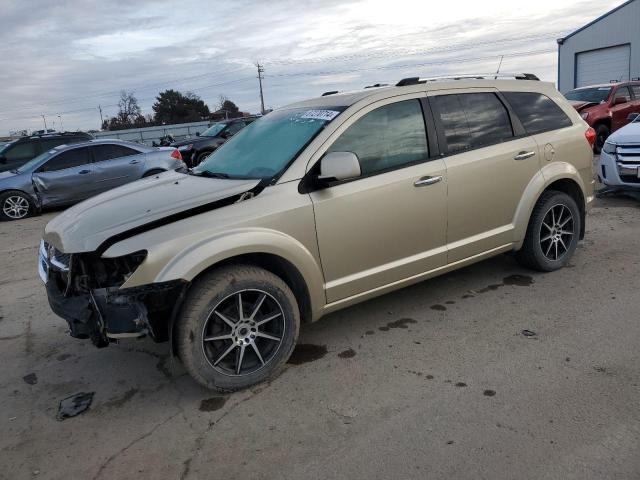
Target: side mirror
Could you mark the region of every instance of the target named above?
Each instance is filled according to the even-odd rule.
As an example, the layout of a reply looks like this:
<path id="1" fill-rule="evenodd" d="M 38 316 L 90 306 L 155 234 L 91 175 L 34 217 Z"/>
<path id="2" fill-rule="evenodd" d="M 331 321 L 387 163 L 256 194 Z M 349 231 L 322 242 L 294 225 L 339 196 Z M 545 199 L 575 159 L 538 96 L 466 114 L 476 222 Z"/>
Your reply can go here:
<path id="1" fill-rule="evenodd" d="M 0 155 L 0 164 L 5 164 L 7 163 L 7 159 L 4 155 Z"/>
<path id="2" fill-rule="evenodd" d="M 633 122 L 637 120 L 637 119 L 640 115 L 640 113 L 632 113 L 628 115 L 627 119 L 629 122 Z"/>
<path id="3" fill-rule="evenodd" d="M 326 181 L 336 180 L 339 181 L 356 178 L 361 175 L 361 169 L 358 156 L 351 152 L 329 152 L 320 160 L 320 173 L 318 179 Z"/>
<path id="4" fill-rule="evenodd" d="M 200 132 L 196 132 L 195 136 L 196 135 L 198 138 L 200 136 Z"/>
<path id="5" fill-rule="evenodd" d="M 616 97 L 614 100 L 614 105 L 618 105 L 620 104 L 627 103 L 629 100 L 625 97 Z"/>

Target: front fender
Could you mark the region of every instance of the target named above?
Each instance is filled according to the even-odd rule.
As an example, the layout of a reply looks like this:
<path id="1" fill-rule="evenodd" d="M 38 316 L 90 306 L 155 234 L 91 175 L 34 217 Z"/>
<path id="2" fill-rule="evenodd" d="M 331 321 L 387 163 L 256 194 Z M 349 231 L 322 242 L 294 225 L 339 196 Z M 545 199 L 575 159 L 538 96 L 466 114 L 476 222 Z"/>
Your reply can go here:
<path id="1" fill-rule="evenodd" d="M 221 233 L 202 239 L 198 242 L 187 247 L 177 253 L 159 269 L 154 268 L 154 252 L 150 251 L 146 260 L 120 288 L 127 288 L 152 283 L 157 283 L 180 279 L 190 281 L 207 269 L 225 260 L 247 254 L 270 254 L 283 258 L 295 267 L 304 279 L 311 299 L 311 308 L 315 318 L 325 304 L 324 285 L 321 267 L 312 253 L 300 242 L 294 238 L 281 232 L 264 228 L 242 228 Z"/>
<path id="2" fill-rule="evenodd" d="M 587 189 L 578 170 L 573 165 L 566 162 L 554 162 L 543 167 L 532 179 L 527 186 L 518 206 L 514 218 L 514 234 L 515 250 L 519 250 L 523 244 L 530 217 L 537 201 L 545 189 L 554 182 L 565 179 L 573 180 L 578 185 L 582 192 L 584 198 L 587 198 Z"/>

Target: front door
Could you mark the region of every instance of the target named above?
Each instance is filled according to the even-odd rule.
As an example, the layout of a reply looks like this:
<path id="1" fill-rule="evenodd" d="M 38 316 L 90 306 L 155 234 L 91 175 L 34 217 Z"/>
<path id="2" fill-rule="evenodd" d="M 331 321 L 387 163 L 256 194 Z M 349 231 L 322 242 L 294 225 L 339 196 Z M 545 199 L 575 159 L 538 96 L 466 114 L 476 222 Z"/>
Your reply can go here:
<path id="1" fill-rule="evenodd" d="M 634 108 L 629 87 L 625 86 L 617 88 L 611 109 L 612 119 L 612 131 L 615 131 L 624 126 L 628 123 L 627 117 L 630 113 L 634 113 Z M 621 102 L 623 103 L 616 103 Z"/>
<path id="2" fill-rule="evenodd" d="M 90 159 L 88 146 L 64 151 L 52 157 L 33 174 L 33 182 L 43 206 L 51 206 L 71 204 L 87 198 L 95 193 L 92 179 L 93 169 Z"/>
<path id="3" fill-rule="evenodd" d="M 327 302 L 333 302 L 392 284 L 440 267 L 446 264 L 446 210 L 447 183 L 444 161 L 430 158 L 423 114 L 420 99 L 414 98 L 392 103 L 386 102 L 368 107 L 347 121 L 329 141 L 330 145 L 327 152 L 352 152 L 359 158 L 362 174 L 358 179 L 340 183 L 311 193 L 314 209 L 319 250 L 326 284 Z"/>
<path id="4" fill-rule="evenodd" d="M 518 139 L 513 129 L 522 127 L 512 125 L 508 109 L 495 91 L 479 91 L 474 89 L 459 93 L 455 91 L 438 91 L 430 94 L 430 102 L 433 108 L 440 141 L 445 155 L 448 183 L 448 220 L 447 239 L 449 264 L 510 244 L 514 240 L 514 219 L 517 207 L 528 184 L 540 169 L 539 150 L 534 138 L 521 134 Z"/>

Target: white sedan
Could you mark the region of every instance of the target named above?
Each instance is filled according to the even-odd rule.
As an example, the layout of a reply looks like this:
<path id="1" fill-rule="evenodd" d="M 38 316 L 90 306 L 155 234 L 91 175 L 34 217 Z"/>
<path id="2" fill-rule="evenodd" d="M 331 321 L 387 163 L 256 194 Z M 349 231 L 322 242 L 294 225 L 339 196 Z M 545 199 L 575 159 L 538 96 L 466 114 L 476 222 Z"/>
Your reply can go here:
<path id="1" fill-rule="evenodd" d="M 630 188 L 640 189 L 640 113 L 631 113 L 628 118 L 631 123 L 618 130 L 608 137 L 598 160 L 597 173 L 602 184 L 612 187 Z"/>

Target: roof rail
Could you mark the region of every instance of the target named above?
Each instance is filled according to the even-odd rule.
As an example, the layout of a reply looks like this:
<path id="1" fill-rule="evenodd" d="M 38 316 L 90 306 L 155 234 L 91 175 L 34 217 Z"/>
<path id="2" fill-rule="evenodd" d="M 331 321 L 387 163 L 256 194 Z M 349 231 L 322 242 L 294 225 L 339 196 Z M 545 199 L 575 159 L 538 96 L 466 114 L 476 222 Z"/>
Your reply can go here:
<path id="1" fill-rule="evenodd" d="M 324 96 L 333 95 L 339 93 L 337 90 L 333 90 L 335 91 L 329 91 L 325 92 L 320 96 Z"/>
<path id="2" fill-rule="evenodd" d="M 366 89 L 372 88 L 376 88 L 388 86 L 388 84 L 384 83 L 375 83 L 377 84 L 370 85 L 363 87 Z"/>
<path id="3" fill-rule="evenodd" d="M 403 86 L 421 84 L 429 82 L 454 80 L 493 79 L 506 79 L 529 80 L 540 80 L 536 75 L 529 73 L 517 73 L 515 74 L 485 74 L 450 76 L 428 77 L 429 78 L 411 77 L 405 78 L 399 81 L 395 86 Z"/>

